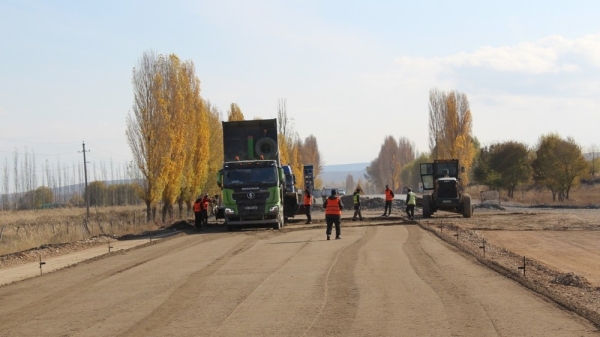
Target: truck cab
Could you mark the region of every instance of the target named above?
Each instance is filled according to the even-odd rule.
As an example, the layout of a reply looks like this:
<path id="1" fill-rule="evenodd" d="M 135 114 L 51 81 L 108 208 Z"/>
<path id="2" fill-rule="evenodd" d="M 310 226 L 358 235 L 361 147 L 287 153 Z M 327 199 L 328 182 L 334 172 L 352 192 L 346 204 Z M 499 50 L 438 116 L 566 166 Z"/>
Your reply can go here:
<path id="1" fill-rule="evenodd" d="M 224 164 L 217 176 L 217 183 L 222 191 L 222 206 L 224 210 L 225 224 L 228 230 L 244 227 L 271 227 L 275 229 L 282 228 L 284 221 L 283 208 L 284 190 L 286 181 L 284 171 L 279 161 L 279 152 L 277 138 L 277 127 L 276 118 L 266 120 L 257 120 L 222 122 L 223 134 Z"/>

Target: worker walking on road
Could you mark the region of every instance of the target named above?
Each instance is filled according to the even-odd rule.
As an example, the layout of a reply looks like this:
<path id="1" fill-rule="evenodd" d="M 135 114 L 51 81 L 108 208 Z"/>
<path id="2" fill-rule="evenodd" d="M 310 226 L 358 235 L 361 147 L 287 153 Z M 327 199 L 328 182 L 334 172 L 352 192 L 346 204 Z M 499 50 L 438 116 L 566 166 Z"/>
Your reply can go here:
<path id="1" fill-rule="evenodd" d="M 364 221 L 361 212 L 360 197 L 360 193 L 363 190 L 359 187 L 357 187 L 353 195 L 354 213 L 352 220 L 352 221 L 356 221 L 357 220 L 357 216 L 359 217 L 360 221 Z"/>
<path id="2" fill-rule="evenodd" d="M 208 195 L 206 193 L 201 201 L 202 207 L 202 220 L 203 226 L 207 226 L 208 222 L 208 211 L 210 203 L 210 199 Z"/>
<path id="3" fill-rule="evenodd" d="M 341 218 L 341 212 L 343 208 L 343 204 L 340 198 L 339 198 L 335 189 L 333 189 L 330 196 L 326 199 L 323 206 L 325 210 L 325 215 L 327 226 L 326 234 L 327 236 L 327 240 L 330 240 L 333 224 L 335 224 L 336 232 L 336 239 L 341 239 L 341 230 L 340 226 Z"/>
<path id="4" fill-rule="evenodd" d="M 304 193 L 303 204 L 305 208 L 305 212 L 307 219 L 306 224 L 311 224 L 312 222 L 311 215 L 312 195 L 310 192 L 308 188 L 304 190 Z"/>
<path id="5" fill-rule="evenodd" d="M 198 197 L 194 203 L 193 205 L 193 209 L 195 217 L 194 218 L 195 222 L 195 226 L 198 230 L 202 228 L 202 206 L 201 199 Z"/>
<path id="6" fill-rule="evenodd" d="M 414 210 L 416 203 L 416 195 L 412 190 L 411 188 L 408 188 L 406 200 L 406 212 L 410 220 L 414 220 Z"/>
<path id="7" fill-rule="evenodd" d="M 385 185 L 385 203 L 384 212 L 382 216 L 391 216 L 392 202 L 394 198 L 394 193 L 389 187 L 389 185 Z"/>

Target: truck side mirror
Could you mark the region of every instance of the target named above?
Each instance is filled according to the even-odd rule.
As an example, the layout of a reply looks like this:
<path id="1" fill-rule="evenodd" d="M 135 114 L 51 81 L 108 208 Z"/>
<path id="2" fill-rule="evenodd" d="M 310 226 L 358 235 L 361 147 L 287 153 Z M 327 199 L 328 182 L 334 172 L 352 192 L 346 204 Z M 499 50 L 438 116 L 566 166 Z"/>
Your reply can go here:
<path id="1" fill-rule="evenodd" d="M 461 173 L 465 173 L 465 169 L 464 166 L 461 166 L 460 171 Z"/>

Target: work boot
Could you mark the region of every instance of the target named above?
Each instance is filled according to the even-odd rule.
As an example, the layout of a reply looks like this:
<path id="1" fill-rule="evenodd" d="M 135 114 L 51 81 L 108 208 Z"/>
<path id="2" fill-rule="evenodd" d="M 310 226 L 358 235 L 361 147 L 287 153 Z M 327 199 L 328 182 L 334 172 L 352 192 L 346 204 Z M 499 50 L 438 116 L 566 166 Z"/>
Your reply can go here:
<path id="1" fill-rule="evenodd" d="M 330 240 L 330 235 L 327 235 L 327 240 Z"/>
<path id="2" fill-rule="evenodd" d="M 308 221 L 304 224 L 312 224 L 312 221 Z"/>
<path id="3" fill-rule="evenodd" d="M 360 221 L 364 221 L 364 218 L 360 218 Z"/>
<path id="4" fill-rule="evenodd" d="M 341 238 L 339 235 L 335 237 L 336 240 L 340 240 Z"/>
<path id="5" fill-rule="evenodd" d="M 352 221 L 357 221 L 357 219 L 356 218 L 352 218 Z"/>

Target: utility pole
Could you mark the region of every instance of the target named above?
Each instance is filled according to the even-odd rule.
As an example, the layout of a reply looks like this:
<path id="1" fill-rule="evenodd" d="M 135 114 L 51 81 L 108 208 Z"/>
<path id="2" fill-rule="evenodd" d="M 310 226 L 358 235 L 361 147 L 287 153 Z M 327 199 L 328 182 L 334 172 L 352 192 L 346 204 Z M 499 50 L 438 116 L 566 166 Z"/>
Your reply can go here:
<path id="1" fill-rule="evenodd" d="M 89 223 L 89 193 L 88 189 L 87 172 L 87 166 L 86 155 L 85 144 L 83 141 L 83 148 L 84 168 L 85 188 L 86 209 L 86 223 Z"/>

